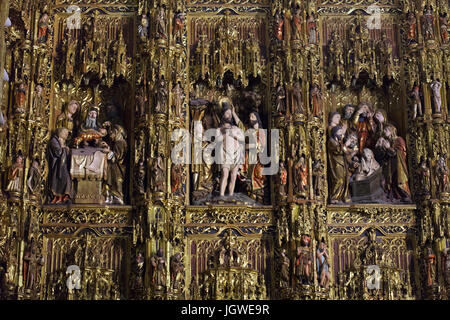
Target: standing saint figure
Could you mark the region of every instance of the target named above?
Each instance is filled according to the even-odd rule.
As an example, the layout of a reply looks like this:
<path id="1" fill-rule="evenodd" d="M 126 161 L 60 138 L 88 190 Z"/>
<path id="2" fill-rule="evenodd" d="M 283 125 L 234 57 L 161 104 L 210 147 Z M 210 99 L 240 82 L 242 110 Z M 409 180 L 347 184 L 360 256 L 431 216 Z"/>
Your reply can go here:
<path id="1" fill-rule="evenodd" d="M 162 155 L 161 155 L 157 157 L 157 158 L 153 160 L 151 176 L 151 191 L 154 192 L 164 192 L 165 190 L 166 183 L 165 182 L 165 169 L 164 164 L 162 160 Z"/>
<path id="2" fill-rule="evenodd" d="M 320 117 L 321 113 L 321 103 L 322 95 L 319 87 L 317 84 L 313 84 L 311 92 L 312 114 L 315 117 Z"/>
<path id="3" fill-rule="evenodd" d="M 284 21 L 280 13 L 279 14 L 278 10 L 275 16 L 275 30 L 274 30 L 276 38 L 277 38 L 278 42 L 282 42 L 284 37 Z"/>
<path id="4" fill-rule="evenodd" d="M 279 260 L 280 268 L 280 273 L 281 287 L 285 288 L 289 286 L 290 278 L 289 272 L 290 266 L 290 260 L 288 256 L 287 257 L 286 249 L 283 248 L 280 255 L 280 262 Z"/>
<path id="5" fill-rule="evenodd" d="M 258 112 L 254 111 L 249 114 L 249 126 L 248 131 L 249 135 L 248 156 L 247 154 L 243 172 L 248 172 L 248 176 L 251 178 L 251 185 L 250 194 L 260 190 L 264 189 L 267 176 L 263 175 L 264 165 L 262 165 L 259 159 L 258 155 L 264 151 L 266 147 L 266 134 L 260 117 Z"/>
<path id="6" fill-rule="evenodd" d="M 388 193 L 391 198 L 406 200 L 410 199 L 411 194 L 408 181 L 408 174 L 406 142 L 402 137 L 397 136 L 397 129 L 393 125 L 389 124 L 384 128 L 384 136 L 389 144 L 385 145 L 388 147 L 385 151 L 390 159 L 387 174 L 385 177 Z"/>
<path id="7" fill-rule="evenodd" d="M 328 263 L 329 256 L 328 251 L 327 251 L 325 242 L 322 240 L 320 243 L 316 253 L 316 258 L 317 270 L 319 281 L 319 285 L 324 288 L 327 289 L 329 285 L 330 280 L 329 265 L 329 261 Z"/>
<path id="8" fill-rule="evenodd" d="M 435 168 L 436 176 L 435 178 L 436 182 L 437 193 L 443 193 L 448 192 L 449 182 L 449 172 L 447 164 L 447 159 L 446 154 L 439 156 L 437 163 Z"/>
<path id="9" fill-rule="evenodd" d="M 72 186 L 72 182 L 69 171 L 69 162 L 70 158 L 69 156 L 70 150 L 66 145 L 66 143 L 69 133 L 67 128 L 62 127 L 57 129 L 55 134 L 51 138 L 48 148 L 49 180 L 49 185 L 53 198 L 51 204 L 65 203 L 71 199 L 73 193 Z"/>
<path id="10" fill-rule="evenodd" d="M 297 8 L 296 8 L 293 16 L 292 19 L 291 28 L 292 26 L 292 40 L 301 40 L 302 34 L 302 26 L 303 22 L 302 13 L 301 9 L 299 7 Z"/>
<path id="11" fill-rule="evenodd" d="M 283 85 L 281 84 L 279 84 L 277 88 L 276 107 L 277 112 L 280 114 L 284 114 L 286 110 L 286 106 L 285 102 L 286 98 L 286 92 Z"/>
<path id="12" fill-rule="evenodd" d="M 317 44 L 318 42 L 317 28 L 317 24 L 314 13 L 312 11 L 307 20 L 307 27 L 309 38 L 309 44 Z"/>
<path id="13" fill-rule="evenodd" d="M 24 170 L 22 153 L 19 151 L 18 155 L 16 156 L 15 163 L 9 168 L 8 173 L 8 183 L 6 189 L 6 190 L 10 195 L 13 193 L 20 193 L 22 190 L 22 182 Z"/>
<path id="14" fill-rule="evenodd" d="M 308 190 L 308 170 L 304 154 L 302 154 L 293 169 L 293 187 L 294 195 L 298 197 L 305 198 L 307 197 Z M 299 150 L 300 154 L 301 150 Z"/>
<path id="15" fill-rule="evenodd" d="M 144 86 L 140 86 L 140 87 L 136 89 L 135 98 L 136 105 L 136 109 L 135 109 L 137 117 L 141 117 L 144 116 L 147 102 L 148 100 L 146 93 L 145 95 L 145 90 Z"/>
<path id="16" fill-rule="evenodd" d="M 427 160 L 422 156 L 420 159 L 419 165 L 418 172 L 417 171 L 419 185 L 417 188 L 419 192 L 419 194 L 423 196 L 427 196 L 430 195 L 431 185 L 431 180 L 430 169 L 429 169 L 427 164 Z"/>
<path id="17" fill-rule="evenodd" d="M 34 113 L 38 116 L 40 116 L 44 104 L 43 89 L 42 85 L 41 84 L 37 84 L 35 88 L 35 96 L 33 102 L 33 113 Z"/>
<path id="18" fill-rule="evenodd" d="M 173 91 L 173 97 L 174 113 L 177 118 L 181 117 L 182 113 L 183 101 L 184 103 L 185 96 L 183 88 L 181 87 L 181 83 L 179 80 L 176 85 L 174 87 L 172 93 Z"/>
<path id="19" fill-rule="evenodd" d="M 170 273 L 171 285 L 173 289 L 179 289 L 182 284 L 183 273 L 184 269 L 182 258 L 182 254 L 178 252 L 178 253 L 171 257 L 170 262 Z"/>
<path id="20" fill-rule="evenodd" d="M 303 105 L 302 90 L 301 85 L 299 81 L 297 81 L 294 85 L 292 93 L 293 97 L 293 108 L 292 113 L 295 114 L 304 114 L 305 112 L 304 103 Z"/>
<path id="21" fill-rule="evenodd" d="M 41 184 L 42 174 L 40 168 L 40 162 L 38 158 L 35 158 L 32 163 L 32 165 L 30 169 L 29 168 L 27 183 L 28 192 L 30 196 L 36 196 L 36 195 L 39 191 L 39 189 Z"/>
<path id="22" fill-rule="evenodd" d="M 218 157 L 221 170 L 220 187 L 220 196 L 223 197 L 228 183 L 229 195 L 233 197 L 235 184 L 238 173 L 244 163 L 244 151 L 243 144 L 245 144 L 245 137 L 243 133 L 243 125 L 236 113 L 234 107 L 231 106 L 229 101 L 225 101 L 222 103 L 223 113 L 220 126 L 216 131 L 216 135 L 215 140 L 219 148 L 216 148 L 216 153 L 218 150 Z M 236 124 L 235 126 L 233 123 L 233 119 Z M 228 182 L 228 178 L 230 178 L 229 184 Z"/>
<path id="23" fill-rule="evenodd" d="M 371 147 L 373 143 L 372 138 L 374 133 L 375 123 L 373 119 L 373 112 L 367 103 L 361 103 L 358 108 L 354 117 L 353 123 L 356 129 L 358 137 L 358 143 L 359 151 L 362 155 L 363 150 L 367 147 Z"/>
<path id="24" fill-rule="evenodd" d="M 47 13 L 44 13 L 40 18 L 38 22 L 38 37 L 37 35 L 38 41 L 39 43 L 43 43 L 47 42 L 48 36 L 49 31 L 48 24 L 49 17 Z"/>
<path id="25" fill-rule="evenodd" d="M 425 40 L 433 40 L 434 38 L 434 22 L 433 9 L 431 5 L 427 5 L 429 6 L 425 6 L 423 18 L 422 16 L 422 27 L 424 35 Z"/>
<path id="26" fill-rule="evenodd" d="M 302 235 L 301 240 L 301 245 L 297 249 L 297 255 L 295 265 L 295 274 L 297 278 L 299 284 L 309 285 L 311 281 L 311 271 L 313 258 L 309 248 L 310 242 L 310 237 L 306 235 Z"/>
<path id="27" fill-rule="evenodd" d="M 315 161 L 312 168 L 313 182 L 313 191 L 316 199 L 320 198 L 322 193 L 322 189 L 321 187 L 323 183 L 324 178 L 323 177 L 324 170 L 324 166 L 322 162 L 319 160 L 315 160 Z"/>
<path id="28" fill-rule="evenodd" d="M 166 287 L 166 260 L 164 259 L 163 252 L 160 248 L 157 253 L 151 257 L 152 273 L 152 282 L 154 286 L 158 289 L 162 289 Z"/>
<path id="29" fill-rule="evenodd" d="M 167 35 L 166 20 L 165 6 L 164 5 L 160 7 L 158 14 L 156 18 L 157 27 L 156 30 L 157 31 L 156 36 L 157 39 L 167 39 Z"/>
<path id="30" fill-rule="evenodd" d="M 106 204 L 118 204 L 123 205 L 124 203 L 123 184 L 125 176 L 126 166 L 127 145 L 126 138 L 126 133 L 123 127 L 119 125 L 114 125 L 112 129 L 110 130 L 109 135 L 112 145 L 111 147 L 107 146 L 102 151 L 107 154 L 107 163 L 106 181 L 107 191 Z"/>
<path id="31" fill-rule="evenodd" d="M 149 20 L 147 15 L 146 14 L 142 14 L 141 19 L 141 23 L 138 27 L 138 35 L 140 36 L 141 40 L 146 41 L 144 40 L 148 39 Z"/>
<path id="32" fill-rule="evenodd" d="M 73 136 L 74 124 L 74 116 L 76 113 L 79 107 L 80 106 L 78 102 L 74 100 L 73 100 L 68 103 L 68 104 L 62 113 L 58 116 L 56 124 L 56 128 L 66 128 L 69 132 L 69 137 Z"/>
<path id="33" fill-rule="evenodd" d="M 439 18 L 440 24 L 440 31 L 441 35 L 442 43 L 446 44 L 449 40 L 448 33 L 448 22 L 447 13 L 445 12 L 441 14 L 440 14 Z"/>
<path id="34" fill-rule="evenodd" d="M 287 195 L 286 188 L 288 175 L 287 170 L 284 164 L 284 162 L 280 162 L 280 166 L 279 173 L 277 177 L 277 180 L 278 192 L 280 196 L 285 196 Z"/>
<path id="35" fill-rule="evenodd" d="M 180 195 L 182 192 L 182 190 L 183 168 L 181 164 L 172 164 L 171 173 L 171 190 L 174 195 Z"/>
<path id="36" fill-rule="evenodd" d="M 17 88 L 16 91 L 14 109 L 16 114 L 17 113 L 22 114 L 26 112 L 25 109 L 26 98 L 28 86 L 24 83 L 20 83 Z"/>
<path id="37" fill-rule="evenodd" d="M 408 36 L 407 34 L 409 44 L 416 43 L 417 43 L 417 20 L 415 14 L 412 12 L 408 12 L 407 16 L 408 32 Z"/>
<path id="38" fill-rule="evenodd" d="M 342 126 L 338 125 L 331 130 L 331 136 L 328 142 L 328 149 L 329 167 L 331 187 L 330 198 L 332 205 L 340 202 L 349 203 L 349 177 L 348 164 L 345 155 L 351 141 L 349 139 L 344 145 L 343 141 L 344 135 L 344 131 Z"/>
<path id="39" fill-rule="evenodd" d="M 158 82 L 157 87 L 156 94 L 155 109 L 155 113 L 166 113 L 167 98 L 168 94 L 166 87 L 164 76 L 161 76 L 161 77 Z"/>
<path id="40" fill-rule="evenodd" d="M 414 83 L 414 86 L 411 92 L 410 91 L 410 96 L 413 100 L 413 120 L 416 119 L 417 115 L 422 116 L 423 114 L 421 97 L 422 95 L 421 94 L 419 85 L 416 84 L 418 83 Z"/>
<path id="41" fill-rule="evenodd" d="M 185 18 L 186 14 L 182 12 L 180 12 L 176 14 L 174 18 L 173 35 L 176 43 L 182 43 L 182 39 L 184 28 L 185 22 Z"/>
<path id="42" fill-rule="evenodd" d="M 194 148 L 192 154 L 192 178 L 193 188 L 192 197 L 194 201 L 196 201 L 212 193 L 214 186 L 213 174 L 214 172 L 214 165 L 213 152 L 204 152 L 204 150 L 213 150 L 215 145 L 203 139 L 203 134 L 205 131 L 215 127 L 212 112 L 208 111 L 206 105 L 209 101 L 202 99 L 193 99 L 193 94 L 191 94 L 192 97 L 190 102 L 192 114 L 193 140 Z"/>
<path id="43" fill-rule="evenodd" d="M 439 114 L 440 112 L 441 114 L 441 107 L 442 103 L 441 94 L 441 89 L 442 85 L 439 79 L 435 79 L 431 84 L 430 86 L 432 90 L 433 94 L 435 110 L 435 113 Z"/>

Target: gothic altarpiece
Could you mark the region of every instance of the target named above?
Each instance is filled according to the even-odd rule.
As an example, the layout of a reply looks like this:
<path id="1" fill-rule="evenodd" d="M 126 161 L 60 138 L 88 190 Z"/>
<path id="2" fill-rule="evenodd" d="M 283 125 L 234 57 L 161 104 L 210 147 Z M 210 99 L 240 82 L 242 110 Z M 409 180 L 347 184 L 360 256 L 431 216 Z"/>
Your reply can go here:
<path id="1" fill-rule="evenodd" d="M 0 8 L 0 102 L 0 295 L 1 299 L 226 299 L 448 299 L 450 295 L 449 214 L 450 191 L 448 174 L 450 70 L 448 27 L 449 4 L 444 0 L 375 1 L 301 0 L 52 0 L 2 0 Z M 278 174 L 262 175 L 265 165 L 260 160 L 250 163 L 247 150 L 239 163 L 212 165 L 204 154 L 200 163 L 180 164 L 171 156 L 183 137 L 176 133 L 182 129 L 189 133 L 190 145 L 208 145 L 195 133 L 218 127 L 216 139 L 239 127 L 256 129 L 256 149 L 277 152 Z M 262 139 L 264 132 L 269 139 L 277 129 L 279 149 Z M 181 149 L 181 157 L 193 159 L 199 150 Z M 378 18 L 373 18 L 375 2 Z M 228 146 L 224 151 L 235 154 Z"/>

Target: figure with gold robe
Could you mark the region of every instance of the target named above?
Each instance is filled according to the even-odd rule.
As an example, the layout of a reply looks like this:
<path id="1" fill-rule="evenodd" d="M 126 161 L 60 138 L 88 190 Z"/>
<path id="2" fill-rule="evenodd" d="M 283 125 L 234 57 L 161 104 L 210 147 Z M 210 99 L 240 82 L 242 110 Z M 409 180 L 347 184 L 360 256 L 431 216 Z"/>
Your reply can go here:
<path id="1" fill-rule="evenodd" d="M 107 168 L 106 179 L 107 192 L 106 203 L 123 205 L 124 203 L 123 185 L 126 168 L 126 158 L 127 150 L 126 133 L 122 126 L 118 125 L 115 125 L 108 134 L 112 142 L 112 146 L 104 148 L 103 152 L 107 153 L 108 164 Z"/>
<path id="2" fill-rule="evenodd" d="M 281 196 L 285 196 L 287 195 L 286 188 L 288 177 L 287 169 L 286 168 L 284 162 L 280 162 L 279 175 L 278 173 L 277 180 L 278 194 Z"/>
<path id="3" fill-rule="evenodd" d="M 329 167 L 331 187 L 330 194 L 330 199 L 332 204 L 343 203 L 349 202 L 349 176 L 348 165 L 346 159 L 346 149 L 350 143 L 348 140 L 344 145 L 343 141 L 344 131 L 342 126 L 338 125 L 331 130 L 331 136 L 328 142 L 328 149 Z"/>
<path id="4" fill-rule="evenodd" d="M 207 100 L 201 101 L 197 99 L 193 105 L 193 100 L 191 100 L 192 119 L 193 117 L 194 144 L 192 168 L 193 180 L 193 191 L 192 195 L 194 201 L 201 199 L 212 193 L 214 187 L 213 178 L 213 157 L 212 152 L 204 152 L 205 148 L 210 147 L 212 148 L 216 145 L 207 141 L 203 141 L 203 135 L 205 131 L 214 127 L 213 121 L 213 115 L 209 113 L 206 106 L 209 102 Z M 203 102 L 203 104 L 197 106 L 197 104 Z"/>
<path id="5" fill-rule="evenodd" d="M 30 196 L 30 197 L 34 197 L 38 194 L 41 183 L 42 175 L 40 168 L 40 162 L 38 158 L 35 158 L 33 161 L 28 173 L 27 186 L 28 192 Z"/>
<path id="6" fill-rule="evenodd" d="M 397 135 L 397 130 L 394 126 L 389 124 L 384 129 L 384 136 L 379 139 L 376 146 L 376 150 L 379 158 L 383 159 L 383 173 L 385 181 L 384 184 L 385 190 L 390 199 L 400 199 L 403 201 L 409 201 L 411 194 L 408 181 L 407 157 L 406 150 L 406 144 L 405 140 Z"/>
<path id="7" fill-rule="evenodd" d="M 70 158 L 69 155 L 70 151 L 66 144 L 69 133 L 69 129 L 62 127 L 64 128 L 58 128 L 56 132 L 51 139 L 48 147 L 49 181 L 49 185 L 53 198 L 50 204 L 57 204 L 69 202 L 73 195 L 72 182 L 69 170 L 69 162 Z"/>

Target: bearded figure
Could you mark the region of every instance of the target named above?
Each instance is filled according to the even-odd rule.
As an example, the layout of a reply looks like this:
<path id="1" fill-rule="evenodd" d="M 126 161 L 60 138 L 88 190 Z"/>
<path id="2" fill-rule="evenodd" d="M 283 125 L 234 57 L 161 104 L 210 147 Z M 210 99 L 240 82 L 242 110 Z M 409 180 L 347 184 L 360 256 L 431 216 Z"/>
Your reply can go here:
<path id="1" fill-rule="evenodd" d="M 85 122 L 82 126 L 82 131 L 86 131 L 93 130 L 98 131 L 100 127 L 98 124 L 97 120 L 99 112 L 99 109 L 96 107 L 91 107 L 88 112 L 88 114 L 86 117 Z"/>

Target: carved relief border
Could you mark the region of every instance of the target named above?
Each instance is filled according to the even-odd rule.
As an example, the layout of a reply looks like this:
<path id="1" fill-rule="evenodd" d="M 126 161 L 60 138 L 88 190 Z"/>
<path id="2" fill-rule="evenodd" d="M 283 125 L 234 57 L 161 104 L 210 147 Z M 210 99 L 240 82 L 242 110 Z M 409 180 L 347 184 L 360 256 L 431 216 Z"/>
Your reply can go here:
<path id="1" fill-rule="evenodd" d="M 221 223 L 219 224 L 226 223 L 228 224 L 233 223 L 270 224 L 274 224 L 273 215 L 273 209 L 270 207 L 241 207 L 219 206 L 202 207 L 198 206 L 187 207 L 187 223 L 206 223 L 210 224 Z"/>
<path id="2" fill-rule="evenodd" d="M 340 229 L 342 232 L 346 227 L 355 229 L 352 233 L 357 233 L 357 228 L 378 225 L 385 227 L 400 227 L 409 228 L 415 225 L 415 212 L 416 208 L 414 205 L 394 206 L 366 205 L 362 206 L 347 207 L 341 206 L 329 206 L 327 209 L 327 224 L 330 232 L 338 234 Z"/>

